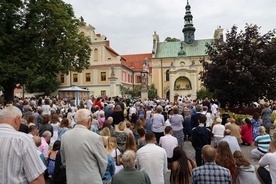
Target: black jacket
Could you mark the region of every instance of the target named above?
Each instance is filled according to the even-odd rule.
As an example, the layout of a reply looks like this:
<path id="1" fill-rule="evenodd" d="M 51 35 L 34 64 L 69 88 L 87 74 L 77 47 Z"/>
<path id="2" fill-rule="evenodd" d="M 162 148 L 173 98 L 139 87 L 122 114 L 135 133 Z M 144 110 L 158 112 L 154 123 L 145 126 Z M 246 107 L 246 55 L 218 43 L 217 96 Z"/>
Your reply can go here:
<path id="1" fill-rule="evenodd" d="M 200 112 L 196 113 L 196 114 L 191 116 L 191 122 L 192 128 L 197 127 L 199 124 L 198 119 L 201 114 L 201 112 Z"/>
<path id="2" fill-rule="evenodd" d="M 204 126 L 199 126 L 195 127 L 192 131 L 192 146 L 196 149 L 202 149 L 203 146 L 209 144 L 211 144 L 211 133 L 209 129 Z"/>
<path id="3" fill-rule="evenodd" d="M 115 111 L 112 116 L 113 118 L 113 124 L 116 125 L 123 121 L 124 121 L 124 115 L 122 111 Z"/>

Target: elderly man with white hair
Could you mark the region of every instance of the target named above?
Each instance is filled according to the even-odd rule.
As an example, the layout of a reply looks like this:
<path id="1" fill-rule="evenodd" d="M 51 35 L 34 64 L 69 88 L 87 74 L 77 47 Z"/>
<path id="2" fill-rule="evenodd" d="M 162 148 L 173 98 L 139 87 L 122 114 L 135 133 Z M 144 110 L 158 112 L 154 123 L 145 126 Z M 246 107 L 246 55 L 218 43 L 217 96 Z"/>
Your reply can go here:
<path id="1" fill-rule="evenodd" d="M 74 128 L 64 133 L 61 139 L 61 146 L 60 151 L 62 162 L 66 167 L 67 184 L 72 184 L 81 183 L 85 184 L 87 183 L 102 184 L 102 179 L 105 173 L 107 166 L 107 157 L 103 142 L 101 137 L 95 133 L 89 130 L 91 125 L 91 112 L 87 109 L 81 109 L 76 112 L 75 116 L 75 120 L 76 124 Z"/>
<path id="2" fill-rule="evenodd" d="M 135 184 L 150 184 L 151 182 L 149 177 L 147 173 L 143 171 L 140 171 L 135 168 L 136 158 L 136 153 L 132 150 L 126 150 L 122 156 L 121 161 L 124 167 L 124 170 L 116 174 L 112 177 L 112 181 L 111 184 L 130 184 L 128 183 Z"/>
<path id="3" fill-rule="evenodd" d="M 38 156 L 34 142 L 28 135 L 24 133 L 18 132 L 22 116 L 22 112 L 17 107 L 13 106 L 9 106 L 4 109 L 0 111 L 0 156 L 0 161 L 1 165 L 0 174 L 0 183 L 6 183 L 4 184 L 13 183 L 19 183 L 26 184 L 24 183 L 35 184 L 44 184 L 45 182 L 43 175 L 46 168 L 39 156 Z"/>

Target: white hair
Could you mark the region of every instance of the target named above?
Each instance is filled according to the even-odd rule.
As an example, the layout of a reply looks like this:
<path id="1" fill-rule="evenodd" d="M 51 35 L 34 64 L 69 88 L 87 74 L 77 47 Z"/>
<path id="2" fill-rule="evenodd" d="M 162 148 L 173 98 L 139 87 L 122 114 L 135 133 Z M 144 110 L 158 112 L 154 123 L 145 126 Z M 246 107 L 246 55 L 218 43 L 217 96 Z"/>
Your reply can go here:
<path id="1" fill-rule="evenodd" d="M 122 163 L 123 164 L 125 168 L 133 168 L 135 167 L 136 159 L 136 153 L 132 150 L 126 150 L 123 154 L 121 159 Z"/>
<path id="2" fill-rule="evenodd" d="M 42 133 L 42 137 L 51 137 L 52 135 L 50 131 L 47 130 Z"/>
<path id="3" fill-rule="evenodd" d="M 0 120 L 4 118 L 16 118 L 18 116 L 22 117 L 22 113 L 20 109 L 14 106 L 7 106 L 7 107 L 0 111 Z"/>
<path id="4" fill-rule="evenodd" d="M 91 115 L 91 111 L 90 111 L 87 109 L 82 109 L 78 110 L 75 114 L 74 119 L 75 117 L 75 122 L 78 123 L 87 122 Z"/>
<path id="5" fill-rule="evenodd" d="M 156 109 L 157 113 L 161 113 L 163 111 L 163 107 L 159 105 L 156 107 Z"/>

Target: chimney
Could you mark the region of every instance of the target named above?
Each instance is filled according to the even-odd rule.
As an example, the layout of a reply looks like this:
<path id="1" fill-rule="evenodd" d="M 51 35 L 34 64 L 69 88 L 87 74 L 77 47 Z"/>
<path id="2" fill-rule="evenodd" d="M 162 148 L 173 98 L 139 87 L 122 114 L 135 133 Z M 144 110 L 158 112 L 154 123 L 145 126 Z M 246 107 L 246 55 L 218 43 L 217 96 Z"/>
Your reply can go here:
<path id="1" fill-rule="evenodd" d="M 106 46 L 110 47 L 110 41 L 108 40 L 106 40 Z"/>

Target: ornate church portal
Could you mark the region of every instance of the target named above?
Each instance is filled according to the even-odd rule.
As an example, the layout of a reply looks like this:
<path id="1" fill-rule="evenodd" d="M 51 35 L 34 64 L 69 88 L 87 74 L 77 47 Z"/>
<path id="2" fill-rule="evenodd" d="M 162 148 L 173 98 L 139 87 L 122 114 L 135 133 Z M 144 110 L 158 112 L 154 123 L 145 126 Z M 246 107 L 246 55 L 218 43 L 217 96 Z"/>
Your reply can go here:
<path id="1" fill-rule="evenodd" d="M 169 71 L 169 83 L 170 95 L 169 97 L 170 101 L 174 101 L 174 97 L 177 96 L 191 96 L 192 98 L 196 98 L 197 81 L 197 72 L 198 72 L 195 68 L 193 63 L 186 59 L 184 62 L 183 59 L 179 59 L 172 63 L 172 64 Z"/>

